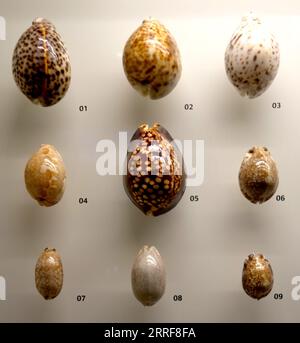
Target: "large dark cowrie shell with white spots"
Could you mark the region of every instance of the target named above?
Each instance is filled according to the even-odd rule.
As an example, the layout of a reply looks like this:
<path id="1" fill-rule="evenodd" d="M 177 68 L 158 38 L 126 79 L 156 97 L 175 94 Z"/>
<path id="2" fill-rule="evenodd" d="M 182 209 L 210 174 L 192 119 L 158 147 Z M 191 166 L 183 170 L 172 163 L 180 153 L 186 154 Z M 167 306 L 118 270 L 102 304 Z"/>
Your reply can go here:
<path id="1" fill-rule="evenodd" d="M 145 215 L 156 216 L 166 213 L 176 206 L 182 197 L 184 193 L 186 185 L 186 177 L 183 158 L 181 154 L 168 131 L 159 124 L 154 124 L 152 128 L 144 124 L 137 129 L 132 138 L 128 149 L 127 158 L 127 172 L 124 178 L 124 187 L 128 196 L 131 200 Z"/>
<path id="2" fill-rule="evenodd" d="M 15 81 L 22 92 L 25 95 L 34 103 L 44 106 L 50 106 L 55 104 L 63 98 L 69 87 L 71 78 L 71 68 L 68 53 L 60 36 L 57 32 L 53 24 L 44 18 L 39 18 L 33 21 L 32 26 L 25 31 L 19 40 L 15 48 L 13 55 L 13 63 L 12 68 Z"/>

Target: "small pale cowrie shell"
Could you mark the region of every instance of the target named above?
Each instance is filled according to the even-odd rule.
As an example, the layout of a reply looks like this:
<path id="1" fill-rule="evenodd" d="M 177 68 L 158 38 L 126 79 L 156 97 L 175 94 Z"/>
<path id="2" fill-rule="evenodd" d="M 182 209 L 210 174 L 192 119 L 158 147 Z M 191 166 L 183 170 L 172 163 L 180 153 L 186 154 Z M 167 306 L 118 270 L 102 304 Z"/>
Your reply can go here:
<path id="1" fill-rule="evenodd" d="M 43 144 L 40 148 L 28 161 L 25 170 L 24 177 L 27 190 L 34 199 L 37 200 L 40 205 L 48 207 L 57 204 L 63 196 L 65 188 L 65 183 L 66 175 L 64 163 L 60 154 L 53 145 Z"/>
<path id="2" fill-rule="evenodd" d="M 126 76 L 131 85 L 140 93 L 145 96 L 149 96 L 152 99 L 158 99 L 163 97 L 170 93 L 175 87 L 181 76 L 181 65 L 180 54 L 176 43 L 169 31 L 157 20 L 153 19 L 143 20 L 142 24 L 130 37 L 125 46 L 123 54 L 123 65 Z"/>
<path id="3" fill-rule="evenodd" d="M 158 251 L 154 246 L 150 247 L 145 245 L 139 252 L 135 259 L 132 269 L 131 277 L 132 289 L 135 296 L 144 306 L 151 306 L 158 302 L 158 301 L 163 295 L 165 291 L 166 283 L 166 273 L 164 263 Z"/>
<path id="4" fill-rule="evenodd" d="M 262 203 L 270 199 L 276 192 L 279 182 L 277 167 L 269 151 L 266 147 L 259 147 L 253 146 L 246 154 L 242 162 L 239 173 L 239 180 L 240 190 L 247 199 L 253 203 Z"/>
<path id="5" fill-rule="evenodd" d="M 55 249 L 50 249 L 46 248 L 41 254 L 38 259 L 36 264 L 35 271 L 35 281 L 36 287 L 40 294 L 47 300 L 57 297 L 61 290 L 63 285 L 63 269 L 61 259 L 59 255 Z"/>
<path id="6" fill-rule="evenodd" d="M 258 300 L 262 298 L 267 296 L 271 291 L 273 286 L 273 272 L 270 264 L 268 260 L 261 254 L 250 254 L 246 260 L 245 259 L 242 276 L 242 284 L 245 291 L 249 296 L 253 298 Z"/>
<path id="7" fill-rule="evenodd" d="M 183 158 L 180 152 L 169 133 L 165 128 L 158 124 L 154 124 L 152 128 L 144 124 L 137 129 L 132 138 L 128 148 L 126 164 L 127 172 L 124 177 L 124 187 L 127 194 L 130 199 L 144 214 L 152 216 L 157 216 L 165 213 L 171 210 L 178 204 L 184 193 L 186 185 L 185 183 L 186 177 Z"/>
<path id="8" fill-rule="evenodd" d="M 32 26 L 27 29 L 20 38 L 14 50 L 12 65 L 13 75 L 16 83 L 24 95 L 34 103 L 43 106 L 50 106 L 55 104 L 63 98 L 69 87 L 71 78 L 71 67 L 68 53 L 63 42 L 54 25 L 44 18 L 38 18 L 33 21 Z"/>

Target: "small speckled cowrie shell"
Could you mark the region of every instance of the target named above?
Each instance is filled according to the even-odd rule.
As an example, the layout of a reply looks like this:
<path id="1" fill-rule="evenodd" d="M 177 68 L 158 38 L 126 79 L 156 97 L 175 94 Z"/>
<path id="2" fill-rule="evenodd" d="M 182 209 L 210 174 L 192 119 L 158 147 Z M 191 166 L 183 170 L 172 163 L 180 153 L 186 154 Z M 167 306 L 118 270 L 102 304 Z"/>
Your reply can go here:
<path id="1" fill-rule="evenodd" d="M 266 147 L 252 147 L 246 154 L 242 162 L 239 173 L 239 183 L 241 191 L 246 198 L 253 203 L 262 203 L 270 199 L 276 192 L 279 182 L 278 173 L 275 161 L 273 159 L 269 151 Z"/>
<path id="2" fill-rule="evenodd" d="M 165 291 L 166 283 L 166 273 L 163 261 L 158 251 L 154 246 L 150 247 L 145 245 L 139 252 L 135 259 L 132 269 L 131 279 L 132 283 L 132 289 L 135 296 L 144 306 L 151 306 L 158 302 L 158 301 L 163 295 Z"/>
<path id="3" fill-rule="evenodd" d="M 52 206 L 59 202 L 64 193 L 66 176 L 64 163 L 61 156 L 54 146 L 46 144 L 43 144 L 37 152 L 31 157 L 27 163 L 24 174 L 26 187 L 31 196 L 42 206 L 46 206 L 47 207 Z"/>
<path id="4" fill-rule="evenodd" d="M 12 68 L 15 81 L 22 92 L 25 95 L 34 103 L 44 106 L 50 106 L 55 104 L 63 98 L 69 87 L 71 76 L 71 68 L 68 53 L 60 36 L 57 32 L 53 24 L 47 20 L 42 18 L 38 18 L 32 22 L 32 26 L 25 31 L 19 40 L 15 48 L 13 55 L 13 63 Z"/>
<path id="5" fill-rule="evenodd" d="M 133 33 L 126 43 L 123 54 L 123 67 L 128 80 L 133 87 L 144 96 L 148 96 L 152 99 L 158 99 L 167 95 L 174 89 L 181 76 L 181 63 L 179 51 L 176 42 L 167 29 L 158 21 L 154 19 L 143 20 L 142 25 Z"/>
<path id="6" fill-rule="evenodd" d="M 40 255 L 36 264 L 35 273 L 35 279 L 36 287 L 40 294 L 47 300 L 53 299 L 58 296 L 62 288 L 63 284 L 63 269 L 61 259 L 59 255 L 55 249 L 50 249 L 46 248 Z"/>
<path id="7" fill-rule="evenodd" d="M 250 98 L 254 98 L 260 96 L 269 87 L 276 76 L 279 66 L 280 57 L 279 46 L 274 36 L 269 31 L 257 16 L 252 13 L 242 18 L 242 22 L 233 35 L 225 52 L 225 65 L 228 78 L 237 89 L 242 96 L 246 95 Z"/>
<path id="8" fill-rule="evenodd" d="M 176 206 L 184 194 L 186 177 L 184 169 L 184 162 L 181 154 L 167 130 L 158 124 L 154 124 L 152 128 L 144 124 L 137 129 L 132 138 L 128 149 L 127 158 L 127 172 L 124 176 L 124 187 L 127 194 L 131 200 L 144 214 L 149 215 L 157 216 L 167 212 Z"/>
<path id="9" fill-rule="evenodd" d="M 245 259 L 242 276 L 242 281 L 243 287 L 246 293 L 251 297 L 258 300 L 262 298 L 267 296 L 271 291 L 273 286 L 273 272 L 270 264 L 268 260 L 261 254 L 250 254 L 246 260 Z"/>

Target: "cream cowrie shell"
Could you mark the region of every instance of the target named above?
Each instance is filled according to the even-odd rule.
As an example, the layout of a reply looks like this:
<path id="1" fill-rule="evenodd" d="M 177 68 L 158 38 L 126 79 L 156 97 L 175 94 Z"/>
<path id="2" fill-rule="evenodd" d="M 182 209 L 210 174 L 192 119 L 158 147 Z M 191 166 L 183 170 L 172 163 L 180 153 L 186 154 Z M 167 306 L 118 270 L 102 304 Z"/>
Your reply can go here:
<path id="1" fill-rule="evenodd" d="M 135 296 L 143 305 L 147 306 L 151 306 L 155 304 L 163 295 L 165 291 L 166 283 L 166 273 L 164 263 L 158 251 L 154 246 L 150 247 L 145 245 L 139 252 L 135 259 L 132 269 L 131 279 L 132 283 L 132 289 Z"/>

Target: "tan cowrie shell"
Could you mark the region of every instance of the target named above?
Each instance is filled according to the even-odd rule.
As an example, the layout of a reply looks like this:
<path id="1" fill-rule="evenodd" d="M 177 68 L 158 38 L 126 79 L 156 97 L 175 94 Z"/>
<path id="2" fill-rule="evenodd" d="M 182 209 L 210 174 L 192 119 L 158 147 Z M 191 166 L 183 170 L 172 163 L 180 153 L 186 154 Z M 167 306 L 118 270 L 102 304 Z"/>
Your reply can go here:
<path id="1" fill-rule="evenodd" d="M 267 148 L 263 147 L 252 147 L 246 154 L 242 162 L 239 173 L 239 183 L 241 191 L 246 198 L 253 203 L 263 203 L 273 196 L 277 189 L 279 181 L 276 164 Z"/>
<path id="2" fill-rule="evenodd" d="M 40 255 L 36 264 L 35 273 L 35 279 L 36 287 L 40 294 L 47 300 L 57 297 L 61 290 L 63 285 L 63 269 L 61 259 L 59 255 L 55 249 L 50 249 L 46 248 Z"/>
<path id="3" fill-rule="evenodd" d="M 181 64 L 179 51 L 176 42 L 167 29 L 158 21 L 154 19 L 143 20 L 142 25 L 133 33 L 126 43 L 123 54 L 123 65 L 126 76 L 131 85 L 140 93 L 145 96 L 149 96 L 152 99 L 157 99 L 165 96 L 173 90 L 180 78 L 181 74 Z"/>
<path id="4" fill-rule="evenodd" d="M 261 254 L 252 254 L 245 260 L 244 264 L 242 276 L 242 281 L 243 287 L 246 293 L 251 297 L 258 300 L 266 296 L 271 292 L 273 285 L 273 272 L 270 264 L 268 260 Z"/>
<path id="5" fill-rule="evenodd" d="M 64 193 L 66 176 L 64 163 L 61 156 L 54 146 L 46 144 L 43 144 L 40 148 L 30 159 L 27 163 L 25 170 L 25 181 L 26 187 L 31 196 L 42 206 L 52 206 L 59 202 Z"/>

